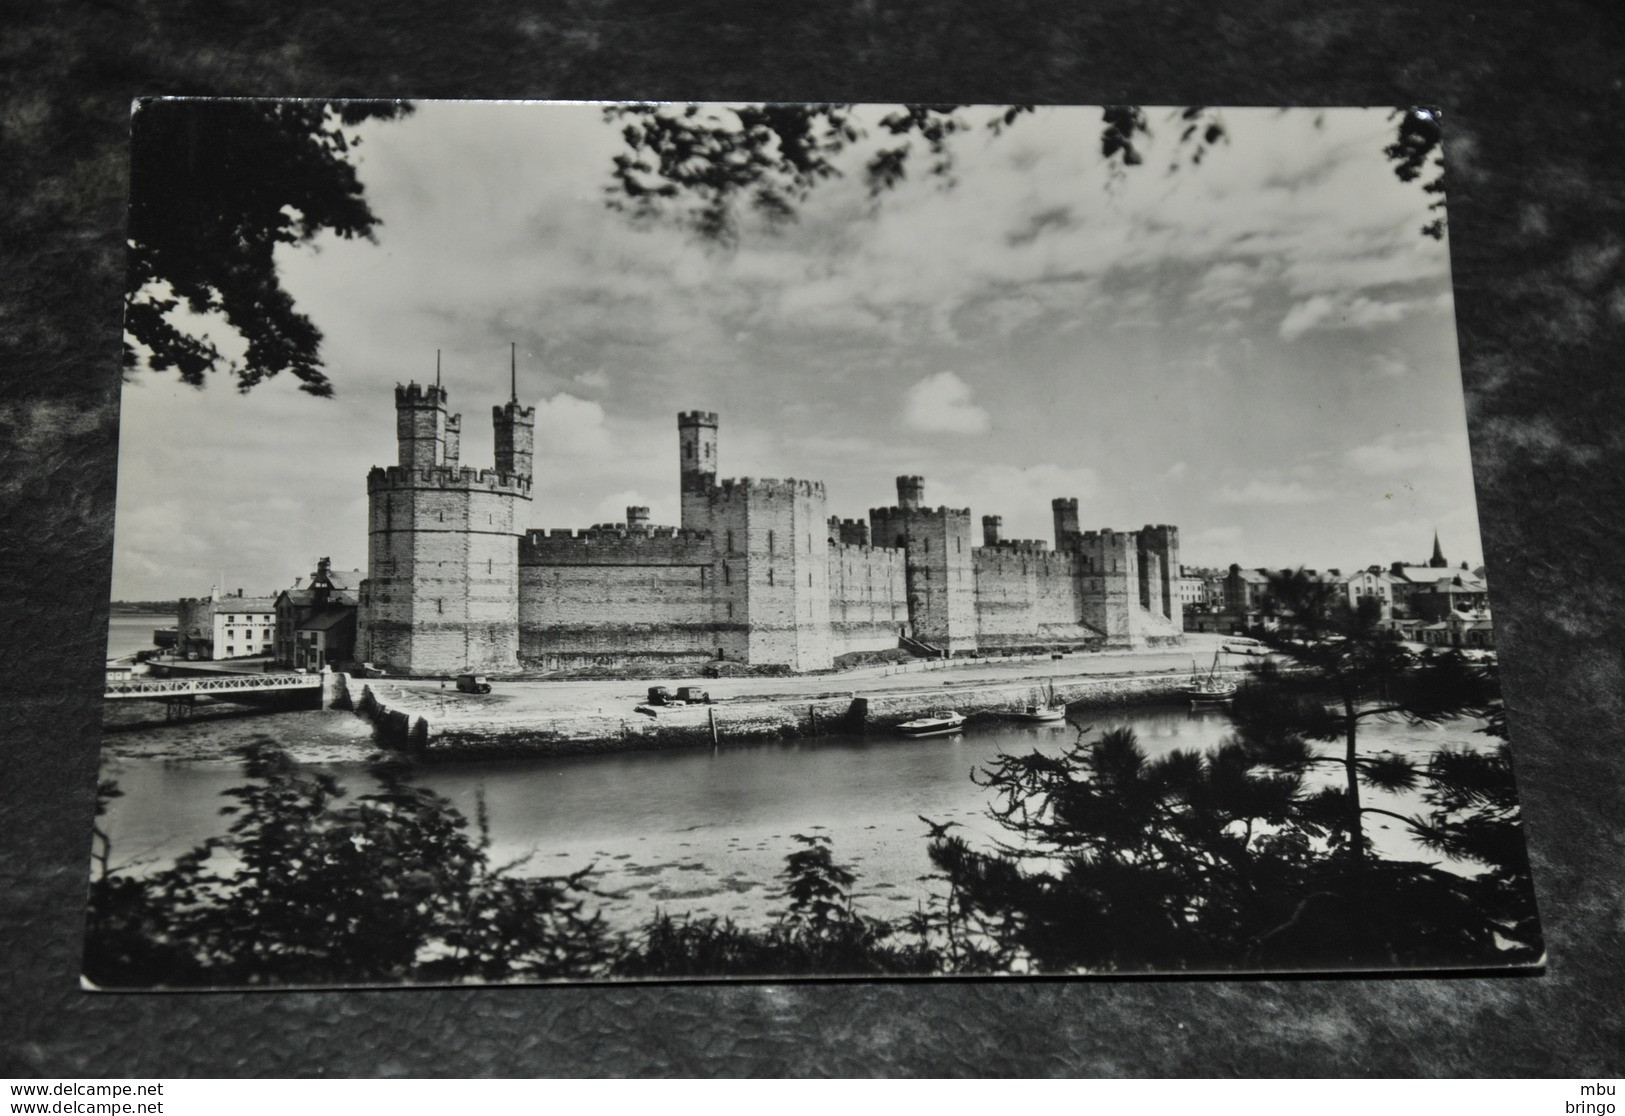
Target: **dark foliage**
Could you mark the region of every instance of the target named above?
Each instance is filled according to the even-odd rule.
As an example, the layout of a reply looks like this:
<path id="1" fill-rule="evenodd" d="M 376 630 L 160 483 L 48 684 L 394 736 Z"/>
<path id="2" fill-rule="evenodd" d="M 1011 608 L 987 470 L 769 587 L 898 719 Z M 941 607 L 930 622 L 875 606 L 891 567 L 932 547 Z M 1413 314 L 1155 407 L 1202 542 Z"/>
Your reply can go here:
<path id="1" fill-rule="evenodd" d="M 1334 788 L 1312 788 L 1296 772 L 1308 763 L 1278 752 L 1270 759 L 1250 744 L 1230 743 L 1203 755 L 1179 751 L 1152 761 L 1129 730 L 1118 729 L 1054 755 L 1002 756 L 978 777 L 997 797 L 992 813 L 1011 837 L 997 850 L 978 850 L 939 829 L 930 855 L 949 885 L 948 907 L 956 917 L 946 956 L 960 959 L 959 970 L 1063 972 L 1156 970 L 1329 969 L 1495 965 L 1538 958 L 1540 943 L 1510 778 L 1501 778 L 1501 761 L 1447 752 L 1436 755 L 1423 777 L 1432 816 L 1409 820 L 1421 847 L 1489 867 L 1473 876 L 1414 860 L 1350 859 L 1337 851 L 1347 845 L 1345 800 Z M 1388 780 L 1393 788 L 1410 785 L 1408 774 Z"/>
<path id="2" fill-rule="evenodd" d="M 304 772 L 268 742 L 252 749 L 248 757 L 249 782 L 224 793 L 236 802 L 222 811 L 234 818 L 229 834 L 206 842 L 161 872 L 143 878 L 112 869 L 102 841 L 101 871 L 91 886 L 85 965 L 86 977 L 105 987 L 363 983 L 564 978 L 595 973 L 610 957 L 613 941 L 596 916 L 586 915 L 587 872 L 565 877 L 518 877 L 515 866 L 491 867 L 486 837 L 470 838 L 466 820 L 446 799 L 408 783 L 401 767 L 386 764 L 374 770 L 381 788 L 344 805 L 345 791 L 329 776 Z"/>
<path id="3" fill-rule="evenodd" d="M 749 207 L 772 229 L 795 219 L 801 204 L 816 186 L 841 174 L 834 161 L 844 151 L 870 139 L 853 121 L 851 104 L 773 104 L 719 110 L 693 105 L 644 104 L 608 107 L 605 119 L 622 122 L 627 152 L 615 157 L 608 205 L 643 219 L 671 212 L 708 241 L 729 245 L 738 239 L 740 208 Z M 870 197 L 876 197 L 906 179 L 919 142 L 927 162 L 925 173 L 948 186 L 954 185 L 953 137 L 978 130 L 1000 136 L 1035 107 L 1030 104 L 984 107 L 952 105 L 905 105 L 880 120 L 882 137 L 865 158 L 865 176 Z M 1428 175 L 1422 190 L 1437 197 L 1428 208 L 1439 215 L 1420 230 L 1425 236 L 1443 237 L 1443 160 L 1436 157 L 1442 135 L 1436 111 L 1424 108 L 1395 109 L 1396 140 L 1382 150 L 1402 182 Z M 1100 153 L 1116 173 L 1144 162 L 1143 142 L 1155 135 L 1151 118 L 1142 106 L 1114 105 L 1102 109 Z M 1177 131 L 1176 152 L 1167 169 L 1171 174 L 1184 165 L 1199 166 L 1210 149 L 1230 138 L 1221 114 L 1208 107 L 1192 106 L 1170 112 L 1166 126 Z M 975 111 L 985 117 L 974 123 L 968 116 Z"/>
<path id="4" fill-rule="evenodd" d="M 139 103 L 133 121 L 125 310 L 125 367 L 134 369 L 144 359 L 155 370 L 175 369 L 184 382 L 201 387 L 208 372 L 226 369 L 243 391 L 284 370 L 299 378 L 302 390 L 322 397 L 332 392 L 320 355 L 321 333 L 280 285 L 274 254 L 279 245 L 307 243 L 324 230 L 342 238 L 371 237 L 379 222 L 368 206 L 348 153 L 359 141 L 352 129 L 366 119 L 395 119 L 411 110 L 404 102 L 374 102 L 149 100 Z M 196 314 L 219 314 L 247 345 L 241 363 L 226 358 L 210 338 L 177 325 L 170 313 L 182 306 Z"/>
<path id="5" fill-rule="evenodd" d="M 660 912 L 614 962 L 614 974 L 627 977 L 925 974 L 942 971 L 941 959 L 922 934 L 912 941 L 899 943 L 899 926 L 858 913 L 850 896 L 855 877 L 848 868 L 835 864 L 828 837 L 794 834 L 801 847 L 787 856 L 782 878 L 788 907 L 775 923 L 762 930 L 742 928 L 731 920 L 712 918 L 676 918 Z"/>

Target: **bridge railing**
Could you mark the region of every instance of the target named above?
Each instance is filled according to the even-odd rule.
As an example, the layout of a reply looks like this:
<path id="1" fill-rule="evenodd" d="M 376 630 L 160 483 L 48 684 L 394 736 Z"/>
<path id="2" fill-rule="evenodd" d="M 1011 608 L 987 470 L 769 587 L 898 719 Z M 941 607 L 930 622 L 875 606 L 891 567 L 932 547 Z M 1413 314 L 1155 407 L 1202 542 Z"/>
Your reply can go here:
<path id="1" fill-rule="evenodd" d="M 213 676 L 206 678 L 172 679 L 141 681 L 132 680 L 107 682 L 104 697 L 160 697 L 176 695 L 308 689 L 321 688 L 322 680 L 319 675 L 275 674 L 273 675 Z"/>

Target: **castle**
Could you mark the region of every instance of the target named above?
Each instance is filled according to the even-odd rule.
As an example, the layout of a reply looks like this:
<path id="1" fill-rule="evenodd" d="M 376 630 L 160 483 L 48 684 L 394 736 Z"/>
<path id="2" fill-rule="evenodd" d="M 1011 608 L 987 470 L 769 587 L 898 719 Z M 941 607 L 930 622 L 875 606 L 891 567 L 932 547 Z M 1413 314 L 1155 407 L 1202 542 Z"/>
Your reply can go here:
<path id="1" fill-rule="evenodd" d="M 821 481 L 718 479 L 718 418 L 708 411 L 678 415 L 681 524 L 653 527 L 646 507 L 629 507 L 626 522 L 581 529 L 522 530 L 520 508 L 531 500 L 535 411 L 513 398 L 494 409 L 495 468 L 475 470 L 459 463 L 461 415 L 448 414 L 445 389 L 411 383 L 396 388 L 398 462 L 368 475 L 369 515 L 368 576 L 361 586 L 357 658 L 409 676 L 663 661 L 676 667 L 720 660 L 809 671 L 828 669 L 841 655 L 906 648 L 927 655 L 1047 648 L 1126 648 L 1182 641 L 1177 527 L 1080 531 L 1076 499 L 1053 500 L 1055 542 L 1002 539 L 1000 516 L 983 516 L 981 545 L 976 545 L 970 510 L 927 506 L 920 476 L 898 477 L 896 505 L 870 509 L 867 521 L 829 517 Z"/>

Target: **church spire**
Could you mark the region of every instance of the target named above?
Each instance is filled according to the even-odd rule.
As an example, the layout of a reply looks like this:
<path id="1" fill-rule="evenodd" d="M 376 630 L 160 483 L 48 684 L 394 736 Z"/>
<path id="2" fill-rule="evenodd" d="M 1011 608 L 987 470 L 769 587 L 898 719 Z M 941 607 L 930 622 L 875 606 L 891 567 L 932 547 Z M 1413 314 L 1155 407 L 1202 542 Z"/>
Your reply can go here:
<path id="1" fill-rule="evenodd" d="M 1433 553 L 1429 563 L 1430 568 L 1445 568 L 1449 565 L 1443 554 L 1437 530 L 1436 529 Z"/>

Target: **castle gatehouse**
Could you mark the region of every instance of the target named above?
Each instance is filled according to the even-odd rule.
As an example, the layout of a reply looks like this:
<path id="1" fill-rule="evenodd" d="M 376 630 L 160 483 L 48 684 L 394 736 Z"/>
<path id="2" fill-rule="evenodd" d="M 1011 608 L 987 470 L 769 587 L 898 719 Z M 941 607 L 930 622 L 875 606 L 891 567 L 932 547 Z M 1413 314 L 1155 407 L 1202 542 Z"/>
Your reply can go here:
<path id="1" fill-rule="evenodd" d="M 493 469 L 466 468 L 459 461 L 461 416 L 448 414 L 446 391 L 438 385 L 396 387 L 398 464 L 369 473 L 369 578 L 362 584 L 357 657 L 403 675 L 437 675 L 655 662 L 688 669 L 716 660 L 810 671 L 830 668 L 840 655 L 906 648 L 928 655 L 1004 650 L 1129 648 L 1182 641 L 1177 527 L 1147 526 L 1138 531 L 1080 531 L 1076 499 L 1053 500 L 1055 542 L 1001 539 L 1002 517 L 983 515 L 981 545 L 975 545 L 970 510 L 926 505 L 923 477 L 898 477 L 896 505 L 870 509 L 867 521 L 830 517 L 821 481 L 718 478 L 718 415 L 695 410 L 677 416 L 681 524 L 652 526 L 646 507 L 628 507 L 625 522 L 580 529 L 523 529 L 520 506 L 531 499 L 534 410 L 511 400 L 493 409 L 496 457 Z"/>

